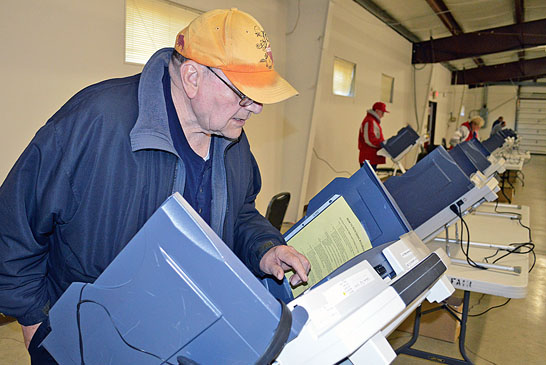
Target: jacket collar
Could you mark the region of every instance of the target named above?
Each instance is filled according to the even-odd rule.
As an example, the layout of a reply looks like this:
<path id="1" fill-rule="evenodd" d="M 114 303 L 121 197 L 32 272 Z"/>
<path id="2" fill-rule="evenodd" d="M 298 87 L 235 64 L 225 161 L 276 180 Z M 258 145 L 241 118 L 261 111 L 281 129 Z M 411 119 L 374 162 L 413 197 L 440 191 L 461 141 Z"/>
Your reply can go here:
<path id="1" fill-rule="evenodd" d="M 368 110 L 367 113 L 371 115 L 374 119 L 376 119 L 378 123 L 380 123 L 381 119 L 377 113 L 372 109 Z"/>
<path id="2" fill-rule="evenodd" d="M 168 64 L 172 53 L 172 48 L 165 48 L 156 52 L 149 60 L 146 64 L 141 74 L 138 90 L 138 115 L 136 123 L 130 133 L 131 144 L 133 152 L 143 149 L 158 149 L 177 154 L 170 135 L 162 82 L 163 75 Z"/>

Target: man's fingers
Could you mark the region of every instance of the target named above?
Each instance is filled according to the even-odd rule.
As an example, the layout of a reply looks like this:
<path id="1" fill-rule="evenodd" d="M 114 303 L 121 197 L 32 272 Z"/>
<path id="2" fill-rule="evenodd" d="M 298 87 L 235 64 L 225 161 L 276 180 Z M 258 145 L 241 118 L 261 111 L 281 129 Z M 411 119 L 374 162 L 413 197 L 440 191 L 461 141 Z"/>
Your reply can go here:
<path id="1" fill-rule="evenodd" d="M 287 266 L 287 269 L 290 268 L 294 270 L 301 280 L 306 281 L 308 280 L 307 274 L 309 270 L 310 266 L 309 261 L 305 257 L 305 256 L 296 251 L 293 247 L 287 246 L 283 246 L 287 248 L 281 251 L 283 251 L 279 257 L 283 263 Z"/>
<path id="2" fill-rule="evenodd" d="M 303 282 L 302 281 L 298 274 L 294 274 L 290 279 L 290 285 L 294 287 L 299 284 Z"/>
<path id="3" fill-rule="evenodd" d="M 276 273 L 275 276 L 278 280 L 282 281 L 284 277 L 284 271 L 282 267 L 281 266 L 277 266 L 276 271 L 275 269 Z"/>
<path id="4" fill-rule="evenodd" d="M 260 267 L 264 272 L 275 276 L 278 280 L 282 280 L 284 277 L 284 272 L 292 269 L 295 273 L 290 280 L 293 285 L 308 280 L 307 274 L 310 269 L 310 264 L 306 257 L 291 246 L 280 245 L 282 246 L 277 246 L 268 251 L 263 257 L 260 263 Z"/>

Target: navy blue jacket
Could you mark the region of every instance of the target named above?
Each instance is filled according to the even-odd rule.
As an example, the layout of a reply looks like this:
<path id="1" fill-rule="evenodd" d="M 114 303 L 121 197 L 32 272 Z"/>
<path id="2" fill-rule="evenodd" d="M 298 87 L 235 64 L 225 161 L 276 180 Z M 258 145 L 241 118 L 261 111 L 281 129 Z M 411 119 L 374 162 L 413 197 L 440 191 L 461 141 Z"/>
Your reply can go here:
<path id="1" fill-rule="evenodd" d="M 173 49 L 164 49 L 156 53 L 147 64 L 140 75 L 104 81 L 86 88 L 70 99 L 38 132 L 15 165 L 0 188 L 0 312 L 16 317 L 22 325 L 31 325 L 47 319 L 49 309 L 73 281 L 93 282 L 168 196 L 177 191 L 183 194 L 185 179 L 185 168 L 174 147 L 170 136 L 163 92 L 162 77 Z M 256 276 L 264 275 L 259 268 L 259 260 L 273 245 L 284 244 L 282 236 L 255 208 L 254 202 L 261 186 L 259 170 L 244 133 L 237 142 L 233 142 L 220 137 L 213 137 L 214 148 L 212 174 L 211 227 Z"/>

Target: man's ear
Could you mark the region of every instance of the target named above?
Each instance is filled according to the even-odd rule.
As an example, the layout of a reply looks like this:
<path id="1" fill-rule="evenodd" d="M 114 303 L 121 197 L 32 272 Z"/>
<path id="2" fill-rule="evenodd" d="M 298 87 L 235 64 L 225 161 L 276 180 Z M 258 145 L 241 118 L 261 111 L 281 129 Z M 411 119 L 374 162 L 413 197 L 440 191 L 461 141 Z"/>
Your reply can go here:
<path id="1" fill-rule="evenodd" d="M 180 65 L 180 75 L 183 87 L 185 91 L 188 98 L 193 99 L 197 94 L 199 86 L 203 76 L 203 74 L 200 66 L 193 61 L 189 60 Z"/>

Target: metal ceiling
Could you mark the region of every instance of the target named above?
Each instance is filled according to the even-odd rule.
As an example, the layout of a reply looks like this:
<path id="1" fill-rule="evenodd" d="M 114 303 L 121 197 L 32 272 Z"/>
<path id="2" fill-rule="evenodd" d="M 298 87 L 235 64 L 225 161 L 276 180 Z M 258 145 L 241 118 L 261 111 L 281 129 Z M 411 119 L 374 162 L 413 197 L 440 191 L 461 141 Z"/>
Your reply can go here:
<path id="1" fill-rule="evenodd" d="M 452 83 L 476 86 L 491 84 L 516 84 L 546 77 L 546 1 L 542 0 L 354 0 L 407 39 L 413 43 L 413 64 L 441 62 L 452 71 Z"/>

